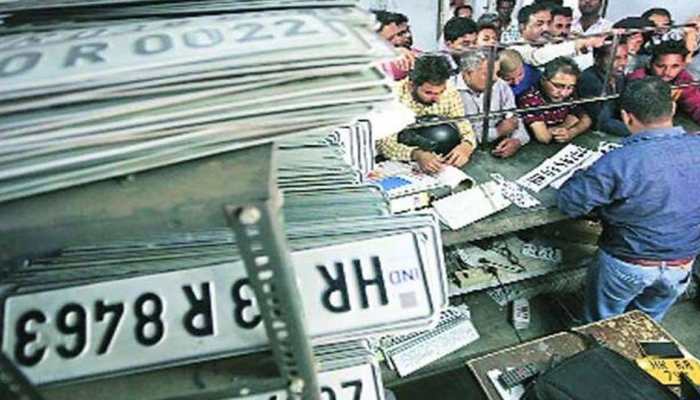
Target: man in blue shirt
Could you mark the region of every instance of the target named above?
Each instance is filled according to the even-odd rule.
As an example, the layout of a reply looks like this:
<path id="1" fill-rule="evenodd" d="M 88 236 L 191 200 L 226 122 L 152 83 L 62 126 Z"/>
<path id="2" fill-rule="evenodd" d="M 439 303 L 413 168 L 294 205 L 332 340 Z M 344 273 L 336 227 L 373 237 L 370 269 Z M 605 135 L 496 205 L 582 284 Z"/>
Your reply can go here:
<path id="1" fill-rule="evenodd" d="M 632 135 L 623 139 L 623 146 L 606 154 L 587 170 L 578 172 L 562 186 L 558 194 L 558 205 L 561 211 L 571 217 L 578 217 L 595 211 L 602 221 L 604 231 L 599 239 L 599 250 L 588 271 L 584 316 L 589 321 L 604 319 L 632 309 L 642 310 L 657 320 L 661 320 L 672 304 L 685 291 L 690 278 L 691 266 L 700 249 L 700 136 L 688 134 L 680 128 L 673 128 L 672 120 L 675 109 L 670 86 L 657 78 L 645 78 L 627 85 L 621 97 L 622 118 Z"/>
<path id="2" fill-rule="evenodd" d="M 499 52 L 499 71 L 498 76 L 510 85 L 515 97 L 522 95 L 537 83 L 539 82 L 542 74 L 540 70 L 528 64 L 524 63 L 522 58 L 516 50 L 506 49 Z"/>

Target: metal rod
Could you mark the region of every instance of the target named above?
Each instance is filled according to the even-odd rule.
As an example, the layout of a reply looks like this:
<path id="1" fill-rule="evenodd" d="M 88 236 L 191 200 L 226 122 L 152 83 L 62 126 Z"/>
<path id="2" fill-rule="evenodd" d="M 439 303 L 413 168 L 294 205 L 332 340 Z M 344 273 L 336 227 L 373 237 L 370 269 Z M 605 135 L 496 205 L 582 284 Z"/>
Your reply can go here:
<path id="1" fill-rule="evenodd" d="M 493 77 L 495 69 L 496 55 L 496 50 L 495 46 L 490 46 L 488 52 L 486 89 L 484 93 L 483 104 L 483 123 L 481 135 L 481 146 L 482 150 L 486 146 L 488 139 L 488 135 L 490 127 L 489 121 L 490 119 L 490 112 L 492 100 L 493 84 Z"/>
<path id="2" fill-rule="evenodd" d="M 613 72 L 617 49 L 619 45 L 620 41 L 620 36 L 616 33 L 614 35 L 609 57 L 611 58 L 607 61 L 605 76 L 603 82 L 603 87 L 601 92 L 601 96 L 604 96 L 608 94 L 609 84 L 611 78 L 614 79 Z M 616 86 L 614 92 L 617 92 Z M 615 86 L 614 82 L 612 86 Z"/>
<path id="3" fill-rule="evenodd" d="M 320 400 L 320 389 L 317 378 L 317 368 L 308 334 L 307 324 L 282 223 L 279 218 L 277 205 L 271 199 L 244 204 L 225 205 L 225 212 L 231 227 L 235 234 L 235 239 L 257 302 L 273 355 L 281 374 L 287 381 L 287 392 L 289 400 Z"/>
<path id="4" fill-rule="evenodd" d="M 489 112 L 490 116 L 497 116 L 504 115 L 508 113 L 515 113 L 520 114 L 546 110 L 569 105 L 578 105 L 601 101 L 605 101 L 619 98 L 621 94 L 617 93 L 604 96 L 591 97 L 583 99 L 579 99 L 566 102 L 554 103 L 547 104 L 540 106 L 524 108 L 512 108 Z M 472 119 L 483 118 L 484 113 L 476 113 L 459 117 L 418 123 L 408 126 L 408 128 L 413 128 L 439 125 L 448 122 L 454 123 Z M 694 81 L 690 83 L 670 86 L 673 89 L 679 89 L 700 86 L 700 81 Z"/>
<path id="5" fill-rule="evenodd" d="M 549 44 L 556 44 L 581 39 L 603 36 L 612 36 L 614 32 L 622 36 L 638 33 L 644 33 L 681 28 L 694 28 L 696 24 L 679 24 L 670 26 L 660 27 L 634 28 L 615 28 L 614 31 L 609 31 L 587 34 L 582 34 L 567 38 L 555 37 L 542 38 L 542 40 L 534 41 L 523 40 L 515 42 L 510 42 L 506 44 L 499 43 L 494 46 L 499 50 L 510 48 L 514 46 L 530 45 L 537 46 L 543 46 Z M 459 55 L 476 50 L 480 50 L 487 51 L 492 45 L 487 46 L 475 46 L 465 49 L 456 51 L 452 50 L 448 50 L 449 54 Z M 604 44 L 610 44 L 613 42 L 607 42 Z"/>

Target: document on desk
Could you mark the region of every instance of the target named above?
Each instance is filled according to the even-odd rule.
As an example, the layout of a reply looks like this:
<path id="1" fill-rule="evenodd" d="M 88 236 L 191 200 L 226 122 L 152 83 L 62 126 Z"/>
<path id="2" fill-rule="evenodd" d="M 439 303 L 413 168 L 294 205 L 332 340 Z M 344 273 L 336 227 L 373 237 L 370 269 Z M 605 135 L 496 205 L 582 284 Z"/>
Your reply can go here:
<path id="1" fill-rule="evenodd" d="M 464 181 L 470 180 L 473 184 L 473 179 L 469 177 L 466 173 L 459 169 L 450 165 L 444 165 L 440 171 L 435 176 L 441 183 L 454 189 L 461 183 Z"/>
<path id="2" fill-rule="evenodd" d="M 503 196 L 500 186 L 494 181 L 490 181 L 479 185 L 471 189 L 454 194 L 433 203 L 433 207 L 438 215 L 439 219 L 451 229 L 456 230 L 506 208 L 512 203 Z"/>

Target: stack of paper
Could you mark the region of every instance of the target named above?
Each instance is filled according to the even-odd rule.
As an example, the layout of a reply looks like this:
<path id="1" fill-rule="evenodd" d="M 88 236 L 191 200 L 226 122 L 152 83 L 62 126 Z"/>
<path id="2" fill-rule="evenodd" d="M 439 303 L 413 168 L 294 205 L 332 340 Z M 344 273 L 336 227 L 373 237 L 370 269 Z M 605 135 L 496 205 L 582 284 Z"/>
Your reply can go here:
<path id="1" fill-rule="evenodd" d="M 433 206 L 440 220 L 452 230 L 456 230 L 502 210 L 509 206 L 511 202 L 503 196 L 500 186 L 494 181 L 489 181 L 474 188 L 460 192 L 434 202 Z"/>
<path id="2" fill-rule="evenodd" d="M 372 110 L 375 105 L 392 99 L 390 83 L 374 65 L 394 52 L 371 31 L 371 18 L 355 8 L 290 9 L 273 11 L 229 13 L 241 7 L 270 5 L 266 2 L 202 2 L 201 7 L 212 7 L 210 12 L 229 11 L 225 14 L 176 19 L 118 20 L 92 23 L 90 28 L 41 31 L 2 36 L 0 49 L 0 202 L 102 179 L 118 176 L 237 149 L 297 133 L 326 133 Z M 172 10 L 194 2 L 178 2 L 166 5 L 146 1 L 150 7 Z M 9 4 L 28 8 L 45 6 L 44 2 L 20 2 Z M 104 9 L 118 14 L 125 10 L 117 6 Z M 348 2 L 325 2 L 331 5 Z"/>

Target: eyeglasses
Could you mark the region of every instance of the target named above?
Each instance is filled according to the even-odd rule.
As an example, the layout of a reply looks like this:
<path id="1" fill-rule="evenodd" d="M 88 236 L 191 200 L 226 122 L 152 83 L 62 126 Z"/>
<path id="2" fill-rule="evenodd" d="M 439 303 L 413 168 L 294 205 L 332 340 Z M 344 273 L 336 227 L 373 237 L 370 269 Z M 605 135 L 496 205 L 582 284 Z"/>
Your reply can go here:
<path id="1" fill-rule="evenodd" d="M 573 90 L 577 87 L 576 86 L 575 84 L 571 85 L 562 83 L 556 82 L 553 81 L 548 79 L 548 82 L 557 89 L 562 90 Z"/>

